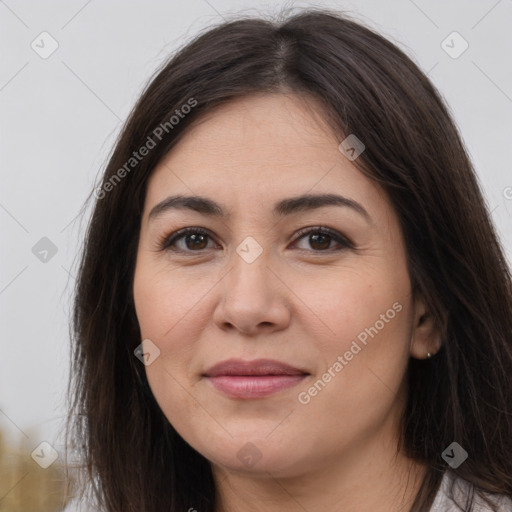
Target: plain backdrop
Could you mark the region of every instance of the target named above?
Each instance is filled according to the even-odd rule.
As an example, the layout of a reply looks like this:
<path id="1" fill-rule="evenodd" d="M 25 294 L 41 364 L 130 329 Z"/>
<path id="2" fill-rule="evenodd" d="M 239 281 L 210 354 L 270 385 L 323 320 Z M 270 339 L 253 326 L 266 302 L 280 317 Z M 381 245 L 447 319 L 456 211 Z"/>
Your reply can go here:
<path id="1" fill-rule="evenodd" d="M 78 249 L 89 215 L 77 215 L 100 174 L 122 124 L 146 82 L 160 64 L 177 48 L 204 28 L 242 11 L 249 15 L 278 13 L 282 7 L 329 6 L 349 13 L 395 42 L 425 71 L 446 100 L 472 158 L 508 256 L 512 262 L 512 128 L 512 30 L 512 0 L 426 0 L 299 2 L 259 2 L 255 0 L 119 1 L 33 1 L 0 0 L 0 163 L 3 181 L 0 192 L 1 258 L 0 289 L 1 339 L 0 376 L 0 429 L 14 439 L 22 436 L 31 448 L 46 440 L 61 451 L 59 432 L 66 411 L 65 400 L 69 359 L 69 317 Z M 57 49 L 48 56 L 53 44 Z"/>

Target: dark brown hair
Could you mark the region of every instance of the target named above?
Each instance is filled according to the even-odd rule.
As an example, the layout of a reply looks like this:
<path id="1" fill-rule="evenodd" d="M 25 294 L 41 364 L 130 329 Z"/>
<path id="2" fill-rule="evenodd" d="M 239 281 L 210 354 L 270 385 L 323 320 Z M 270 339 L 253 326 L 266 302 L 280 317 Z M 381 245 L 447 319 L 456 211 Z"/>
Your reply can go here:
<path id="1" fill-rule="evenodd" d="M 215 511 L 215 489 L 209 462 L 178 435 L 160 410 L 149 388 L 144 367 L 133 354 L 141 339 L 133 302 L 132 287 L 141 217 L 149 174 L 194 121 L 220 104 L 254 93 L 296 93 L 315 100 L 340 141 L 354 133 L 367 147 L 354 164 L 386 191 L 400 220 L 407 249 L 410 277 L 414 294 L 424 298 L 442 334 L 442 349 L 429 361 L 410 360 L 408 372 L 408 399 L 400 442 L 406 454 L 430 467 L 412 509 L 417 512 L 429 508 L 446 466 L 440 453 L 455 440 L 470 454 L 467 460 L 452 472 L 470 482 L 476 490 L 512 495 L 512 278 L 462 140 L 438 92 L 411 59 L 382 36 L 343 15 L 324 10 L 309 10 L 275 21 L 253 18 L 236 19 L 205 31 L 171 58 L 149 83 L 127 120 L 107 165 L 87 233 L 78 274 L 73 320 L 72 375 L 70 383 L 69 446 L 79 451 L 91 491 L 102 509 L 111 512 L 141 512 L 184 511 L 192 507 L 199 512 Z M 129 160 L 151 139 L 155 144 L 143 159 Z"/>

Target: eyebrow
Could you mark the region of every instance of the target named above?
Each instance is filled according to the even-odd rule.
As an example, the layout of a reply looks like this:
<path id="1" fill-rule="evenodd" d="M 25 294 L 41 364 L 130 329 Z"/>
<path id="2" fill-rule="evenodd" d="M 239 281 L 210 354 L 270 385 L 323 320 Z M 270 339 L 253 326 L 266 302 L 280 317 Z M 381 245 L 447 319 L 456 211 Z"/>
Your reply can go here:
<path id="1" fill-rule="evenodd" d="M 354 200 L 335 194 L 306 194 L 300 196 L 284 199 L 275 204 L 273 211 L 273 215 L 282 217 L 300 212 L 312 210 L 327 206 L 336 206 L 349 208 L 361 215 L 368 223 L 373 224 L 372 220 L 370 216 L 363 206 Z M 149 213 L 148 220 L 152 220 L 167 211 L 175 209 L 180 210 L 190 210 L 204 215 L 221 218 L 227 218 L 229 216 L 218 203 L 211 199 L 200 196 L 189 196 L 177 195 L 168 197 L 153 207 Z"/>

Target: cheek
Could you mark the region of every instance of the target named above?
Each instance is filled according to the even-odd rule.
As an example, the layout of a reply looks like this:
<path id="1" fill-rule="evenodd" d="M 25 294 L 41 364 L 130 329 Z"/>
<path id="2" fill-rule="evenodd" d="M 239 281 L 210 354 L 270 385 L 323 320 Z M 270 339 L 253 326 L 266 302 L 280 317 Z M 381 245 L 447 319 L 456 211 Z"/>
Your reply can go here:
<path id="1" fill-rule="evenodd" d="M 189 269 L 179 269 L 168 266 L 152 266 L 141 257 L 134 278 L 134 296 L 137 318 L 139 323 L 142 339 L 149 339 L 161 350 L 158 358 L 150 365 L 145 367 L 148 380 L 154 396 L 167 418 L 193 418 L 198 414 L 196 401 L 191 400 L 190 387 L 199 378 L 194 372 L 194 358 L 199 350 L 198 343 L 211 318 L 204 306 L 208 293 L 215 284 L 214 276 L 204 275 L 197 279 Z"/>
<path id="2" fill-rule="evenodd" d="M 318 326 L 317 333 L 310 332 L 312 342 L 316 343 L 319 349 L 338 352 L 344 349 L 348 350 L 352 341 L 358 337 L 362 343 L 371 339 L 389 338 L 389 342 L 402 342 L 402 337 L 397 335 L 403 331 L 403 322 L 409 317 L 405 309 L 410 299 L 410 285 L 407 273 L 382 266 L 377 268 L 366 265 L 360 269 L 356 268 L 333 269 L 333 273 L 326 273 L 321 277 L 295 279 L 294 292 L 302 300 L 309 311 L 309 321 L 302 315 L 305 323 L 300 326 L 305 330 L 312 326 Z M 299 315 L 298 322 L 302 321 Z"/>
<path id="3" fill-rule="evenodd" d="M 178 288 L 174 280 L 170 278 L 172 272 L 160 272 L 146 264 L 144 258 L 139 258 L 134 278 L 134 302 L 142 340 L 149 339 L 159 349 L 159 355 L 151 364 L 145 367 L 147 378 L 154 396 L 161 407 L 166 407 L 170 402 L 179 411 L 184 405 L 174 390 L 174 379 L 181 379 L 180 372 L 187 367 L 188 356 L 185 341 L 173 336 L 181 320 L 186 316 L 187 306 L 186 300 L 177 301 L 175 297 L 183 295 Z"/>
<path id="4" fill-rule="evenodd" d="M 151 340 L 159 349 L 159 355 L 151 364 L 145 367 L 148 382 L 155 399 L 168 420 L 184 417 L 191 419 L 197 417 L 196 404 L 180 383 L 187 382 L 194 345 L 191 341 L 191 330 L 186 327 L 198 326 L 188 318 L 197 300 L 195 292 L 200 293 L 197 288 L 191 287 L 192 292 L 186 293 L 183 280 L 177 279 L 177 273 L 168 269 L 162 271 L 143 265 L 144 261 L 140 260 L 134 276 L 134 297 L 136 313 L 141 333 L 141 338 Z"/>
<path id="5" fill-rule="evenodd" d="M 205 297 L 212 286 L 213 279 L 206 275 L 198 277 L 192 272 L 174 267 L 152 268 L 142 260 L 136 271 L 134 281 L 134 297 L 137 317 L 140 327 L 142 336 L 160 343 L 164 349 L 171 340 L 173 345 L 180 342 L 184 337 L 176 337 L 175 333 L 185 327 L 191 338 L 194 332 L 199 332 L 203 324 L 201 320 L 201 300 Z"/>
<path id="6" fill-rule="evenodd" d="M 323 286 L 308 290 L 308 305 L 314 311 L 318 311 L 323 324 L 328 327 L 318 336 L 309 331 L 310 340 L 315 340 L 318 361 L 322 362 L 314 381 L 300 390 L 304 393 L 299 403 L 317 404 L 319 413 L 326 408 L 340 412 L 341 418 L 348 409 L 355 422 L 361 414 L 383 414 L 390 405 L 402 383 L 409 356 L 408 340 L 411 316 L 410 301 L 410 284 L 407 272 L 391 268 L 367 268 L 364 272 L 350 271 L 340 273 L 337 279 L 326 280 Z M 361 404 L 369 406 L 361 409 Z"/>

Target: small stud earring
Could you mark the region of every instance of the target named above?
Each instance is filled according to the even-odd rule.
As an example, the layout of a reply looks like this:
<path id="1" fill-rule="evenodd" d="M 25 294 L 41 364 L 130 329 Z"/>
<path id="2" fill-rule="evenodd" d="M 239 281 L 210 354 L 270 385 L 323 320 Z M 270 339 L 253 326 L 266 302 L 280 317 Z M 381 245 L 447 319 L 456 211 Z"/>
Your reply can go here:
<path id="1" fill-rule="evenodd" d="M 431 358 L 432 356 L 433 355 L 429 352 L 427 352 L 427 358 Z"/>

